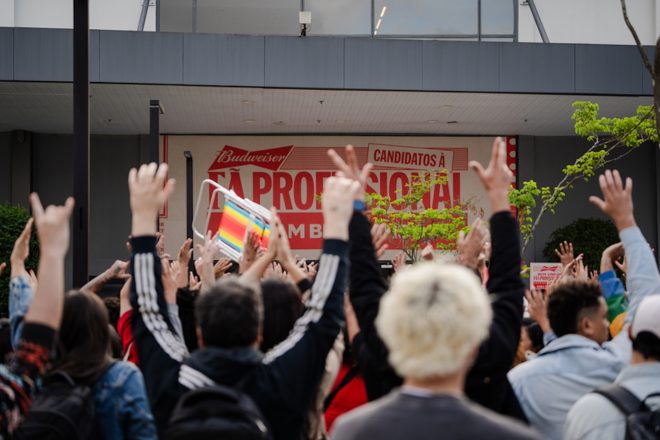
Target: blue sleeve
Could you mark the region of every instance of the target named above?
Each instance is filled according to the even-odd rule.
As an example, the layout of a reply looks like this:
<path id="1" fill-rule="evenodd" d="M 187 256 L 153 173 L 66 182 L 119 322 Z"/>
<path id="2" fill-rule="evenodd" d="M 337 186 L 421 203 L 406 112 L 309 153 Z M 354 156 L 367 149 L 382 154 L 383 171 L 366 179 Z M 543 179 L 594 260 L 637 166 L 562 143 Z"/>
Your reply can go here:
<path id="1" fill-rule="evenodd" d="M 602 293 L 604 298 L 607 299 L 613 296 L 625 294 L 625 290 L 623 284 L 617 276 L 614 270 L 608 270 L 608 271 L 601 273 L 598 278 L 599 283 L 601 287 Z"/>
<path id="2" fill-rule="evenodd" d="M 24 318 L 32 301 L 34 295 L 34 291 L 27 277 L 20 275 L 10 280 L 9 299 L 9 313 L 11 336 L 11 342 L 14 349 L 18 346 L 22 331 L 24 322 Z"/>
<path id="3" fill-rule="evenodd" d="M 125 422 L 125 439 L 130 440 L 153 440 L 157 439 L 157 434 L 154 419 L 149 404 L 145 389 L 145 385 L 142 374 L 136 369 L 128 376 L 124 385 L 124 395 L 125 401 L 120 410 L 123 413 L 122 418 Z"/>
<path id="4" fill-rule="evenodd" d="M 649 295 L 660 293 L 660 277 L 654 256 L 649 246 L 638 227 L 631 227 L 620 231 L 620 237 L 623 244 L 628 264 L 627 283 L 628 290 L 630 297 L 630 301 L 625 322 L 626 324 L 631 322 L 635 314 L 636 310 L 643 298 Z"/>

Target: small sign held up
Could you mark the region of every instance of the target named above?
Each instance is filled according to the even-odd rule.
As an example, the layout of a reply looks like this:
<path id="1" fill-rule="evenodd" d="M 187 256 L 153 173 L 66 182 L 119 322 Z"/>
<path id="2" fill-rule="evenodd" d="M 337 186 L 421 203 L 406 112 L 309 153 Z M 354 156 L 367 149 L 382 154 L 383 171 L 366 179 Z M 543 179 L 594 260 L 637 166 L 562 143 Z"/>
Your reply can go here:
<path id="1" fill-rule="evenodd" d="M 530 283 L 530 289 L 546 289 L 554 281 L 561 276 L 563 268 L 562 263 L 531 263 L 530 266 L 531 270 Z"/>

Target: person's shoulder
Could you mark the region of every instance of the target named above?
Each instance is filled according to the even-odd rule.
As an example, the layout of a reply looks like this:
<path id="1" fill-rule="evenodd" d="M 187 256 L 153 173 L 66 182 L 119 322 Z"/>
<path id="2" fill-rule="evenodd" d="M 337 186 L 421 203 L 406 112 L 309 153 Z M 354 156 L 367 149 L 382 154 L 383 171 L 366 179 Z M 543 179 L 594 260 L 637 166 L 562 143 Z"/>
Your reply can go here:
<path id="1" fill-rule="evenodd" d="M 366 438 L 375 429 L 382 429 L 383 425 L 387 424 L 388 418 L 384 413 L 391 407 L 396 404 L 396 392 L 377 400 L 361 406 L 343 415 L 338 418 L 333 429 L 332 439 L 343 440 Z"/>
<path id="2" fill-rule="evenodd" d="M 495 439 L 528 440 L 540 440 L 541 436 L 535 431 L 517 420 L 499 414 L 477 404 L 470 402 L 467 409 L 473 414 L 474 418 L 470 421 L 471 429 L 485 434 L 487 433 L 489 438 Z M 466 417 L 465 420 L 470 420 Z"/>
<path id="3" fill-rule="evenodd" d="M 550 366 L 551 360 L 547 357 L 536 357 L 518 365 L 509 371 L 507 375 L 508 379 L 512 382 L 520 381 L 536 375 L 541 374 Z"/>
<path id="4" fill-rule="evenodd" d="M 580 439 L 587 438 L 591 439 L 600 438 L 612 439 L 617 438 L 623 438 L 625 435 L 625 419 L 623 415 L 609 399 L 597 393 L 592 392 L 581 397 L 573 406 L 567 415 L 564 427 L 564 435 L 566 439 Z"/>
<path id="5" fill-rule="evenodd" d="M 106 370 L 101 379 L 104 384 L 115 387 L 121 387 L 132 380 L 138 379 L 142 381 L 142 373 L 136 365 L 130 362 L 120 361 L 114 361 Z"/>

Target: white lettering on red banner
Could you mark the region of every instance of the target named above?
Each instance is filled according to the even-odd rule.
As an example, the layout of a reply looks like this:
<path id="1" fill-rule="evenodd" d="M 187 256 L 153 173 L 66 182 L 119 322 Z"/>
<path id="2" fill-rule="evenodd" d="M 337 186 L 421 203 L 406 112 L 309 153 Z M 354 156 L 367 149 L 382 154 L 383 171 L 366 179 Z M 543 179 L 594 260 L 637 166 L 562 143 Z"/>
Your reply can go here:
<path id="1" fill-rule="evenodd" d="M 432 170 L 439 169 L 452 170 L 452 161 L 453 155 L 451 151 L 444 151 L 436 149 L 413 148 L 391 145 L 373 144 L 369 144 L 368 161 L 377 166 L 422 170 Z"/>

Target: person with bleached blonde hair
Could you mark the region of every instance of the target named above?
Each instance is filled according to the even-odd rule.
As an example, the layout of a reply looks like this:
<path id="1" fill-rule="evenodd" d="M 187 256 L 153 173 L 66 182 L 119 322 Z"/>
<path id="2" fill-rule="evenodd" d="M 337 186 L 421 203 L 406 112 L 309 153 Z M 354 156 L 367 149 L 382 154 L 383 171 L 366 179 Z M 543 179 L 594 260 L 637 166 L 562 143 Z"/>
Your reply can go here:
<path id="1" fill-rule="evenodd" d="M 465 267 L 454 265 L 441 265 L 434 263 L 421 263 L 398 273 L 394 278 L 389 292 L 382 298 L 379 314 L 376 321 L 377 330 L 389 349 L 389 361 L 398 374 L 416 383 L 443 376 L 456 375 L 474 360 L 475 350 L 487 336 L 492 314 L 487 294 L 477 277 Z"/>
<path id="2" fill-rule="evenodd" d="M 395 274 L 389 291 L 382 298 L 376 323 L 377 329 L 389 351 L 389 363 L 404 380 L 403 387 L 380 399 L 358 409 L 338 421 L 332 437 L 337 440 L 370 439 L 437 438 L 439 433 L 448 438 L 532 439 L 538 437 L 533 431 L 513 419 L 502 416 L 469 401 L 463 395 L 465 379 L 480 346 L 488 335 L 492 316 L 491 306 L 487 293 L 474 273 L 462 266 L 433 263 L 421 263 Z"/>

